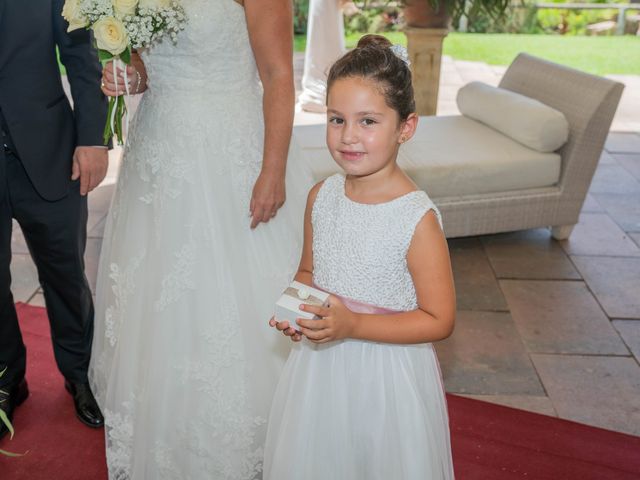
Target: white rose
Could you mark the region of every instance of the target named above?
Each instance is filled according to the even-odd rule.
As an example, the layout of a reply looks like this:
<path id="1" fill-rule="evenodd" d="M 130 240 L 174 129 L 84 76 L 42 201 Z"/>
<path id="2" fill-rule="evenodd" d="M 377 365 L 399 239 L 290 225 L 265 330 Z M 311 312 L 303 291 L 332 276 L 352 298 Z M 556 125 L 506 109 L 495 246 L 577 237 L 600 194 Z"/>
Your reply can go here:
<path id="1" fill-rule="evenodd" d="M 92 27 L 98 48 L 107 51 L 113 55 L 118 55 L 124 51 L 125 51 L 128 45 L 128 36 L 124 24 L 120 21 L 112 17 L 104 17 L 97 21 Z"/>
<path id="2" fill-rule="evenodd" d="M 128 15 L 134 15 L 136 11 L 136 8 L 138 4 L 138 0 L 111 0 L 116 14 L 120 19 Z"/>
<path id="3" fill-rule="evenodd" d="M 139 0 L 140 8 L 157 9 L 167 8 L 171 6 L 173 0 Z"/>
<path id="4" fill-rule="evenodd" d="M 84 17 L 82 16 L 80 8 L 80 0 L 66 0 L 63 7 L 62 12 L 62 16 L 69 24 L 67 31 L 68 32 L 81 28 L 87 27 L 89 21 Z"/>

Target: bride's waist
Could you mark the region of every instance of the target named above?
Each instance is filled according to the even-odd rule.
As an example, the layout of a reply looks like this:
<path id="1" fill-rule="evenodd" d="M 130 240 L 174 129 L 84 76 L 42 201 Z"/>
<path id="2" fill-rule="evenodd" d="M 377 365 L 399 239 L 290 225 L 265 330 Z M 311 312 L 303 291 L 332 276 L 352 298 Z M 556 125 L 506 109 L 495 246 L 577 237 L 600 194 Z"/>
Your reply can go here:
<path id="1" fill-rule="evenodd" d="M 188 78 L 182 77 L 175 77 L 171 79 L 159 78 L 149 78 L 148 83 L 148 89 L 149 93 L 169 97 L 191 97 L 204 100 L 214 98 L 229 98 L 230 95 L 236 97 L 253 97 L 262 95 L 262 87 L 258 80 L 245 80 L 230 82 L 224 82 L 216 81 L 208 77 L 194 77 Z"/>
<path id="2" fill-rule="evenodd" d="M 142 117 L 146 119 L 162 119 L 161 122 L 152 122 L 158 129 L 174 129 L 179 124 L 190 128 L 201 123 L 210 127 L 214 125 L 222 126 L 235 122 L 260 122 L 262 118 L 262 104 L 260 92 L 243 90 L 236 92 L 203 91 L 197 90 L 169 88 L 157 88 L 153 84 L 144 94 L 137 109 L 136 117 Z"/>

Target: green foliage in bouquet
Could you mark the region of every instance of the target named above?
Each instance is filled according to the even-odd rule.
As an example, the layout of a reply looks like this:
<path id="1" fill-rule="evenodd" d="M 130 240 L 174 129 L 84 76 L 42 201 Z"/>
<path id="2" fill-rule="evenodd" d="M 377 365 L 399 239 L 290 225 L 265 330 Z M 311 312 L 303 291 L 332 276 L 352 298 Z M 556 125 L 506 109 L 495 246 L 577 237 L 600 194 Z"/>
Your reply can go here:
<path id="1" fill-rule="evenodd" d="M 10 434 L 10 438 L 13 438 L 14 434 L 14 429 L 5 411 L 0 408 L 0 422 L 6 426 Z M 11 457 L 16 457 L 24 455 L 6 451 L 0 448 L 0 455 L 3 455 Z M 6 366 L 0 373 L 1 378 L 7 370 Z M 0 390 L 0 393 L 7 394 L 7 391 Z"/>
<path id="2" fill-rule="evenodd" d="M 109 97 L 107 119 L 103 132 L 103 137 L 104 145 L 107 145 L 114 135 L 117 137 L 119 143 L 123 144 L 124 135 L 122 119 L 127 112 L 126 102 L 123 94 L 117 97 Z M 98 50 L 99 59 L 104 66 L 109 60 L 120 60 L 126 65 L 130 64 L 131 58 L 131 48 L 129 45 L 123 52 L 116 56 L 105 50 Z M 115 118 L 113 125 L 113 129 L 110 119 Z"/>

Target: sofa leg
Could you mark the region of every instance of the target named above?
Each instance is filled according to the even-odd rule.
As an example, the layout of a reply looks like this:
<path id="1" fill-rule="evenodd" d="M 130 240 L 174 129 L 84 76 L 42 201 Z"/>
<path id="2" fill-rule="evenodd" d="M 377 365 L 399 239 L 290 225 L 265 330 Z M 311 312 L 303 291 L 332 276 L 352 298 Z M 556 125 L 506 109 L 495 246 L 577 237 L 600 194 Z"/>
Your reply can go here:
<path id="1" fill-rule="evenodd" d="M 553 238 L 557 240 L 563 240 L 568 239 L 572 232 L 574 228 L 575 224 L 570 225 L 552 226 L 551 231 Z"/>

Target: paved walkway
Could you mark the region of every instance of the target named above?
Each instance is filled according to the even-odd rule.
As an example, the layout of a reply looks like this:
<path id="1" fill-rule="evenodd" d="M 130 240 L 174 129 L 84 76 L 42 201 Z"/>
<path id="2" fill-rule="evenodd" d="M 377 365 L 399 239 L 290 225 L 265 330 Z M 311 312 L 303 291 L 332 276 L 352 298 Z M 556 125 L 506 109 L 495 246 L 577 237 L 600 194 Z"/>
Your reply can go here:
<path id="1" fill-rule="evenodd" d="M 543 229 L 451 240 L 450 247 L 458 298 L 458 321 L 453 337 L 437 345 L 447 391 L 633 434 L 640 434 L 640 133 L 611 133 L 584 206 L 580 221 L 569 241 L 557 242 Z M 107 179 L 89 197 L 89 237 L 86 256 L 88 276 L 93 287 L 106 215 L 116 179 L 119 152 L 115 150 Z M 478 79 L 496 83 L 503 69 L 445 58 L 440 113 L 453 113 L 456 87 L 467 81 Z M 16 228 L 12 242 L 13 252 L 12 274 L 15 300 L 43 306 L 36 274 L 20 231 Z M 624 78 L 628 86 L 613 129 L 639 131 L 640 79 Z M 297 123 L 322 122 L 324 116 L 298 113 Z M 298 78 L 301 70 L 301 56 L 296 56 Z"/>

